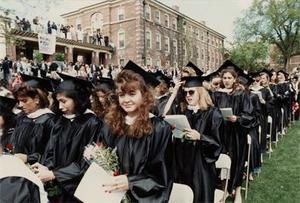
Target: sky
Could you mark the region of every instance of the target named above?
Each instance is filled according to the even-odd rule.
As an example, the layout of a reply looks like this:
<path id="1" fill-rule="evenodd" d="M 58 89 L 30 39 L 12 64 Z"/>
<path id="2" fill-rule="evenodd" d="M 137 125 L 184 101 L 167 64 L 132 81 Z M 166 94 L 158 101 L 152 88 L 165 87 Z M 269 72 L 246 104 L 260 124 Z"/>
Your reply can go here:
<path id="1" fill-rule="evenodd" d="M 251 4 L 253 0 L 158 0 L 169 6 L 175 5 L 179 6 L 180 12 L 198 21 L 205 21 L 207 26 L 226 36 L 226 41 L 232 42 L 234 38 L 234 22 L 236 18 L 241 17 L 245 9 L 247 9 Z M 31 19 L 38 15 L 59 23 L 63 23 L 63 20 L 60 16 L 60 14 L 66 13 L 83 7 L 103 1 L 104 0 L 0 0 L 0 7 L 5 8 L 14 9 L 17 16 Z"/>

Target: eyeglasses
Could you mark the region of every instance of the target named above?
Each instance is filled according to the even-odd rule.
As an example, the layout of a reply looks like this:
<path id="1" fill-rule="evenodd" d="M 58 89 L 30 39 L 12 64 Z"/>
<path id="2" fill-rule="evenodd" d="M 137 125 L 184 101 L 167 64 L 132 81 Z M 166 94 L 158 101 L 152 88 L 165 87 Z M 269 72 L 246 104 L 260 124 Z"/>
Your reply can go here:
<path id="1" fill-rule="evenodd" d="M 185 96 L 190 95 L 192 96 L 195 92 L 195 90 L 187 90 L 189 91 L 184 91 L 184 94 Z"/>

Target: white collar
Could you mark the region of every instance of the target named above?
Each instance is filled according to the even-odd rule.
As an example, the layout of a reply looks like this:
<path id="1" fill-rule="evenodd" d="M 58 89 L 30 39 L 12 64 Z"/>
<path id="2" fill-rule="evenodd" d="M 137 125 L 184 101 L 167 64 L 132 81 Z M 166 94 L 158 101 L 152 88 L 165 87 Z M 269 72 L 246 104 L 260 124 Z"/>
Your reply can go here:
<path id="1" fill-rule="evenodd" d="M 195 113 L 200 109 L 198 105 L 194 106 L 188 105 L 187 108 L 189 110 L 191 110 Z"/>
<path id="2" fill-rule="evenodd" d="M 263 86 L 251 86 L 251 88 L 249 89 L 256 91 L 258 91 L 264 88 Z"/>
<path id="3" fill-rule="evenodd" d="M 129 117 L 127 114 L 125 117 L 125 123 L 128 125 L 132 125 L 135 121 L 137 117 L 138 116 L 133 117 Z M 151 118 L 155 117 L 155 115 L 151 113 L 149 113 L 149 118 Z"/>
<path id="4" fill-rule="evenodd" d="M 229 93 L 233 91 L 233 89 L 232 89 L 221 88 L 216 91 L 220 92 Z"/>
<path id="5" fill-rule="evenodd" d="M 3 129 L 0 129 L 0 139 L 3 134 Z"/>
<path id="6" fill-rule="evenodd" d="M 42 115 L 49 113 L 54 114 L 51 110 L 47 108 L 42 108 L 44 109 L 39 109 L 34 112 L 27 115 L 28 118 L 30 118 L 34 119 L 41 116 Z"/>
<path id="7" fill-rule="evenodd" d="M 65 115 L 65 113 L 63 116 L 68 119 L 72 121 L 75 119 L 76 115 L 76 114 Z M 92 110 L 88 109 L 86 109 L 86 110 L 83 114 L 91 113 L 95 115 L 95 114 Z"/>

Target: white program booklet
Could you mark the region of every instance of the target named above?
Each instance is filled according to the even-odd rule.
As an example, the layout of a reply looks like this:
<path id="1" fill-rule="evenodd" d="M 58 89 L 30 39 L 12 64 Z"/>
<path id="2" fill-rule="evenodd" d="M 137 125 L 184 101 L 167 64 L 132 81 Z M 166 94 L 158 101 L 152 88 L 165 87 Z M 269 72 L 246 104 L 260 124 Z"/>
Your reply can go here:
<path id="1" fill-rule="evenodd" d="M 183 138 L 183 129 L 188 128 L 186 129 L 191 129 L 190 125 L 186 116 L 184 115 L 166 115 L 164 119 L 167 122 L 171 125 L 175 127 L 175 129 L 173 131 L 173 137 L 179 138 Z"/>
<path id="2" fill-rule="evenodd" d="M 101 185 L 108 183 L 111 183 L 113 178 L 112 176 L 107 173 L 104 169 L 95 163 L 92 163 L 86 172 L 75 192 L 75 196 L 85 203 L 100 203 L 98 202 L 120 203 L 122 199 L 126 192 L 124 191 L 117 191 L 109 193 L 104 192 L 105 188 Z"/>
<path id="3" fill-rule="evenodd" d="M 233 115 L 233 113 L 232 108 L 220 108 L 220 110 L 222 114 L 224 119 L 227 120 L 227 118 Z"/>

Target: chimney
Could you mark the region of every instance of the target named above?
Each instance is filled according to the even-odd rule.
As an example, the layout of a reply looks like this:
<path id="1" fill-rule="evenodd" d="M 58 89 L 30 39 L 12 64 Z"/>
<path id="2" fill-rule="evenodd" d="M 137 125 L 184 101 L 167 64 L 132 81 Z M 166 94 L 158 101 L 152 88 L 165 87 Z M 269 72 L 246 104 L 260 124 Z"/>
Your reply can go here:
<path id="1" fill-rule="evenodd" d="M 179 6 L 177 5 L 173 5 L 172 8 L 173 9 L 177 11 L 178 13 L 179 11 Z"/>

